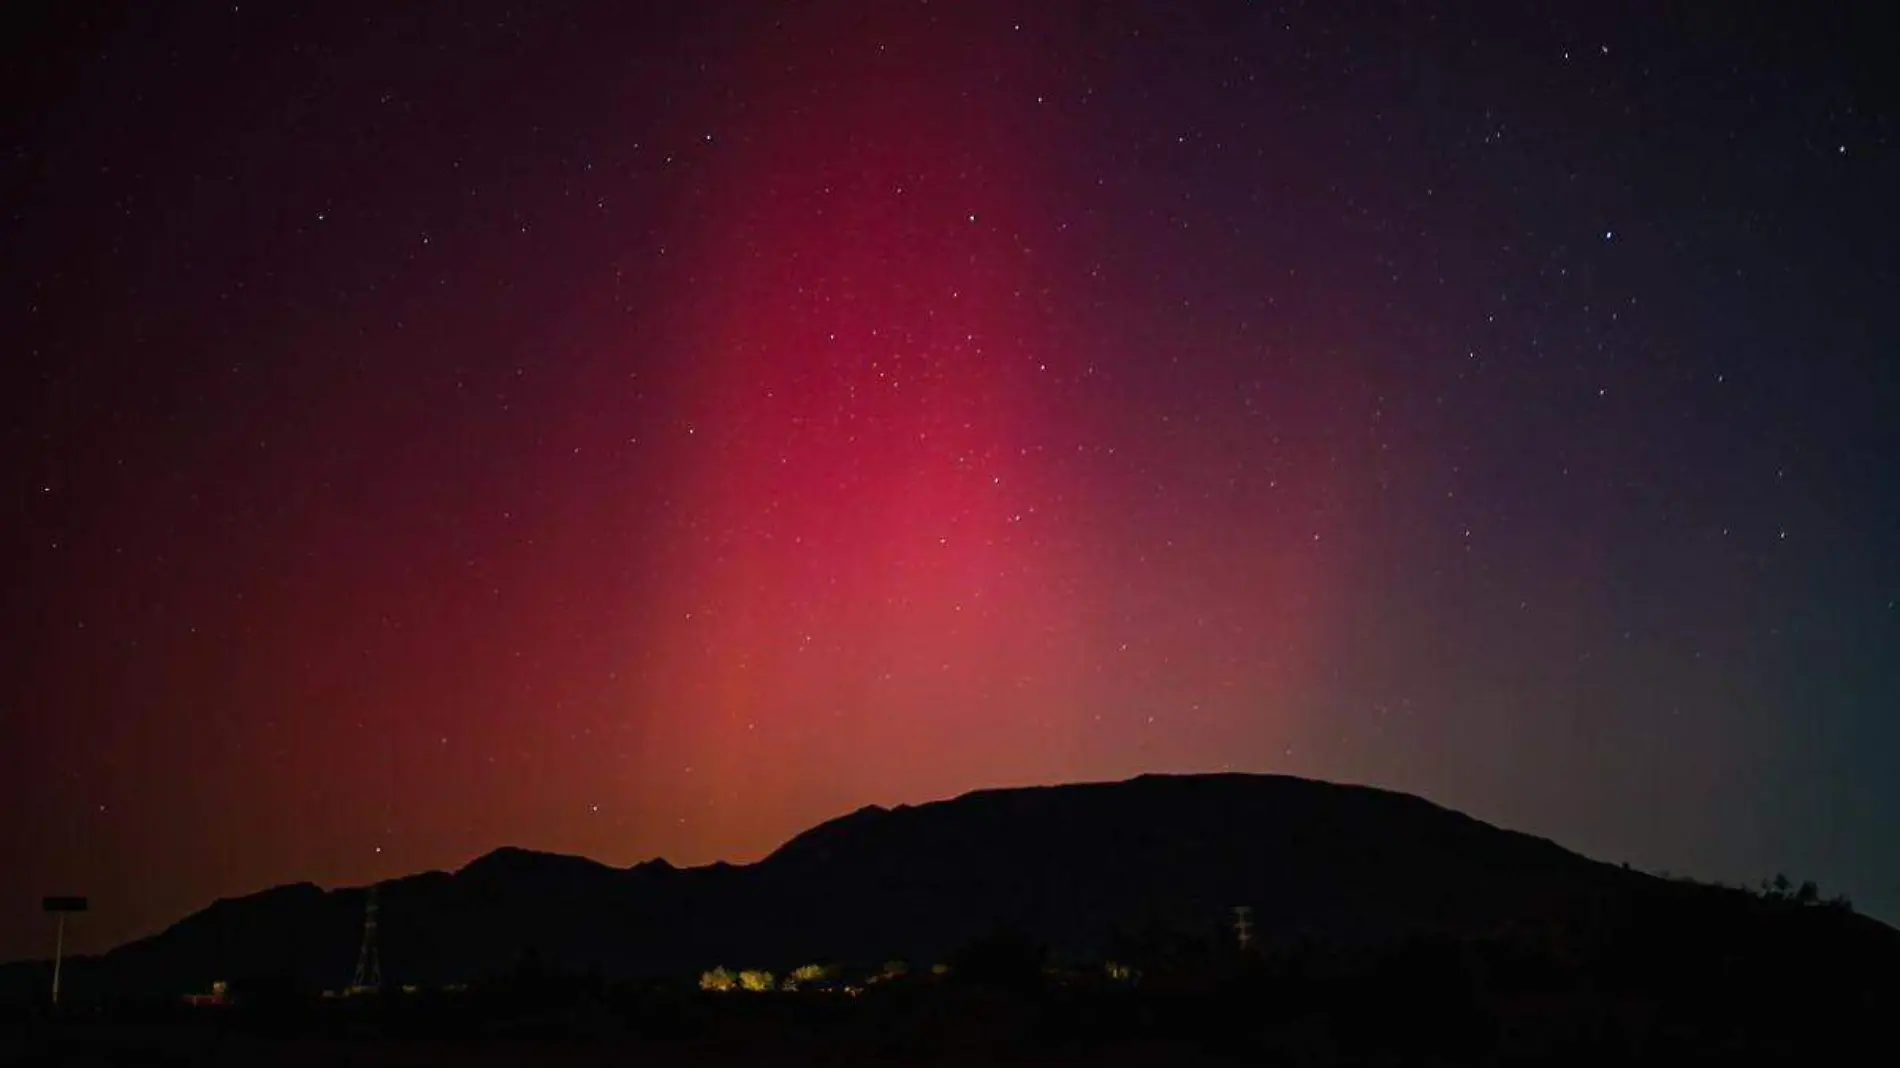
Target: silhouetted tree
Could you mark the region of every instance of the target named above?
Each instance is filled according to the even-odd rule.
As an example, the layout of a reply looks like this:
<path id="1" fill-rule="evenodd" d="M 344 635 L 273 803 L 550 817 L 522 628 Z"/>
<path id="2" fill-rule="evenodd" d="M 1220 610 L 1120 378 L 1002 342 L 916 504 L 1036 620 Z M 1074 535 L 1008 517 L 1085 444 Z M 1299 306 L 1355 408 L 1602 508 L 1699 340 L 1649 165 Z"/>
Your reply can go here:
<path id="1" fill-rule="evenodd" d="M 1033 987 L 1043 982 L 1048 956 L 1046 947 L 1022 930 L 1009 926 L 999 926 L 972 939 L 959 948 L 951 962 L 950 975 L 959 982 L 1014 988 Z"/>

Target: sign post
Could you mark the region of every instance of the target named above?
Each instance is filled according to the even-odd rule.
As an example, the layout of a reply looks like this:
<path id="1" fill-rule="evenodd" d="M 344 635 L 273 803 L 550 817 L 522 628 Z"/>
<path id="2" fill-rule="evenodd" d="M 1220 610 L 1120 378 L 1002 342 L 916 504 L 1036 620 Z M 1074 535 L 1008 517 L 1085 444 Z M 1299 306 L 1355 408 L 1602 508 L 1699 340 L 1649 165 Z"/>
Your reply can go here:
<path id="1" fill-rule="evenodd" d="M 51 998 L 53 1004 L 57 1006 L 59 999 L 61 971 L 63 960 L 63 933 L 67 914 L 85 912 L 90 904 L 85 896 L 48 896 L 43 898 L 43 911 L 57 915 L 56 949 L 52 981 Z"/>

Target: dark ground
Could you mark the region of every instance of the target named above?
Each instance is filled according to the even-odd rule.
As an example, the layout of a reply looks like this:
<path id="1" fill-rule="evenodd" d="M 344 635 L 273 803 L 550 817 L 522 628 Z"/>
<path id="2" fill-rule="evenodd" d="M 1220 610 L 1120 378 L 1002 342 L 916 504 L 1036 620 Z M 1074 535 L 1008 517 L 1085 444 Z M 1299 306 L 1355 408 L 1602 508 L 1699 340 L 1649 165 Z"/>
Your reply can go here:
<path id="1" fill-rule="evenodd" d="M 965 961 L 963 975 L 913 975 L 846 992 L 707 993 L 678 984 L 625 986 L 573 976 L 465 991 L 322 1000 L 258 991 L 230 1006 L 203 1008 L 154 1003 L 71 1008 L 57 1015 L 17 1008 L 0 1030 L 0 1063 L 58 1065 L 634 1065 L 741 1064 L 1338 1065 L 1843 1063 L 1882 1047 L 1896 992 L 1888 976 L 1776 973 L 1748 954 L 1707 967 L 1552 968 L 1550 956 L 1511 962 L 1495 951 L 1466 944 L 1420 943 L 1354 961 L 1292 954 L 1214 963 L 1212 971 L 1158 971 L 1131 985 L 1095 973 L 1039 974 L 1028 955 Z"/>
<path id="2" fill-rule="evenodd" d="M 800 976 L 799 989 L 703 991 L 692 976 L 640 981 L 558 969 L 539 957 L 472 987 L 325 998 L 287 978 L 233 979 L 223 1006 L 186 1006 L 173 997 L 87 1001 L 80 990 L 56 1014 L 28 1001 L 0 1002 L 0 1065 L 683 1065 L 690 1064 L 1399 1065 L 1856 1064 L 1889 1045 L 1892 1015 L 1900 1006 L 1900 934 L 1802 888 L 1761 892 L 1681 885 L 1611 922 L 1508 926 L 1487 935 L 1423 934 L 1377 944 L 1280 938 L 1241 949 L 1224 929 L 1132 931 L 1118 946 L 1113 964 L 1060 962 L 1041 939 L 1005 924 L 965 943 L 938 967 L 828 963 Z"/>

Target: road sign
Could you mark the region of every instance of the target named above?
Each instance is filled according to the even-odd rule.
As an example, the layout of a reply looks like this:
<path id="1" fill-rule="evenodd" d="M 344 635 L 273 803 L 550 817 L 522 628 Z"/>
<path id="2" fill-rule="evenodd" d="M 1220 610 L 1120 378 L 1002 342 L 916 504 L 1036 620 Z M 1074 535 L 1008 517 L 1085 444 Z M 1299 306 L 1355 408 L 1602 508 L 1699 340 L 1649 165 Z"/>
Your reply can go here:
<path id="1" fill-rule="evenodd" d="M 56 1006 L 59 1000 L 61 971 L 63 960 L 63 936 L 67 913 L 83 913 L 88 910 L 89 902 L 86 897 L 74 895 L 49 895 L 42 898 L 43 912 L 57 915 L 58 919 L 51 994 L 52 1003 Z"/>

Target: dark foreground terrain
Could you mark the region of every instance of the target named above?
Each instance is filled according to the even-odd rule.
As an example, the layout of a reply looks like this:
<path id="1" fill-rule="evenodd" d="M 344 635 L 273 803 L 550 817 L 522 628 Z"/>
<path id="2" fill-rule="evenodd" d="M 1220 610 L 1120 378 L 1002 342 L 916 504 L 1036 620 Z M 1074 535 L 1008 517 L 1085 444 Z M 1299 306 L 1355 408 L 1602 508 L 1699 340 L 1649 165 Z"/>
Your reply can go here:
<path id="1" fill-rule="evenodd" d="M 1064 965 L 1127 958 L 1131 933 L 1157 928 L 1199 933 L 1244 905 L 1275 941 L 1383 943 L 1426 934 L 1484 938 L 1506 929 L 1561 929 L 1584 941 L 1615 935 L 1699 891 L 1578 855 L 1554 843 L 1490 825 L 1407 794 L 1277 776 L 1149 776 L 1123 782 L 984 791 L 916 807 L 867 808 L 811 828 L 756 864 L 677 868 L 657 860 L 618 869 L 583 858 L 502 848 L 453 872 L 427 872 L 378 885 L 382 971 L 390 981 L 430 988 L 491 981 L 531 959 L 549 969 L 630 981 L 690 976 L 718 964 L 783 972 L 817 960 L 872 967 L 892 958 L 935 964 L 1000 921 L 1034 932 Z M 269 976 L 311 993 L 350 982 L 364 923 L 368 888 L 326 889 L 299 883 L 215 903 L 158 934 L 67 965 L 68 988 L 95 996 L 173 997 L 221 982 Z M 0 1001 L 44 990 L 43 964 L 0 966 Z M 1747 940 L 1749 922 L 1714 894 L 1700 915 L 1741 923 L 1725 939 Z M 92 907 L 109 911 L 115 902 L 101 894 Z"/>
<path id="2" fill-rule="evenodd" d="M 0 968 L 0 1064 L 536 1065 L 942 1063 L 1145 1064 L 1830 1063 L 1889 1048 L 1890 1018 L 1900 1007 L 1900 932 L 1786 881 L 1754 891 L 1662 879 L 1591 859 L 1401 794 L 1271 776 L 1147 776 L 1130 782 L 983 792 L 918 808 L 867 809 L 810 829 L 758 864 L 679 870 L 657 861 L 619 870 L 583 859 L 501 849 L 452 873 L 426 873 L 379 886 L 382 994 L 326 996 L 354 975 L 368 891 L 296 885 L 217 903 L 156 935 L 67 965 L 62 1011 L 43 1009 L 50 966 L 28 961 Z M 1235 905 L 1252 909 L 1249 945 L 1229 926 Z M 216 990 L 218 1004 L 186 1006 L 181 994 Z"/>
<path id="3" fill-rule="evenodd" d="M 526 971 L 505 981 L 459 991 L 314 998 L 273 989 L 231 990 L 231 1003 L 209 1007 L 142 1001 L 68 1008 L 56 1015 L 17 1007 L 6 1021 L 0 1064 L 332 1065 L 1041 1064 L 1548 1064 L 1843 1063 L 1887 1046 L 1890 1016 L 1900 997 L 1892 972 L 1876 975 L 1816 952 L 1852 914 L 1750 898 L 1755 937 L 1743 944 L 1708 939 L 1724 929 L 1687 914 L 1654 917 L 1657 927 L 1622 945 L 1575 946 L 1553 931 L 1484 940 L 1412 939 L 1373 950 L 1294 944 L 1247 952 L 1210 940 L 1181 939 L 1134 948 L 1141 963 L 1055 970 L 1032 939 L 1003 930 L 976 940 L 940 969 L 821 982 L 793 991 L 700 991 L 691 980 L 634 984 Z"/>

